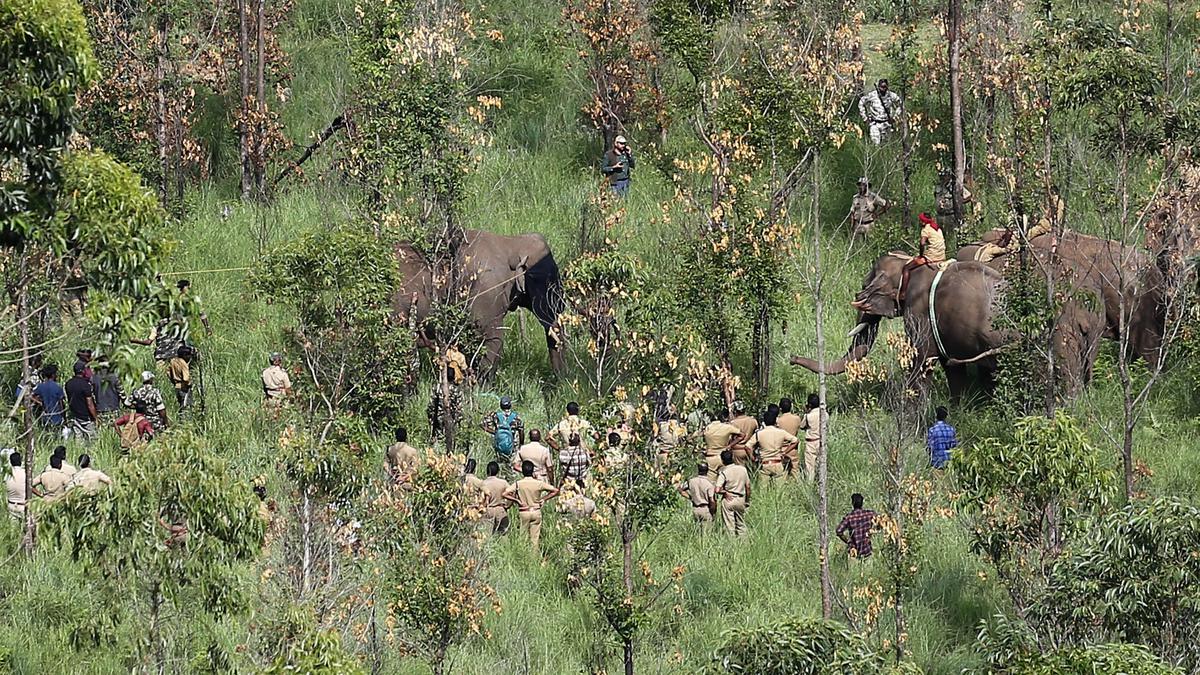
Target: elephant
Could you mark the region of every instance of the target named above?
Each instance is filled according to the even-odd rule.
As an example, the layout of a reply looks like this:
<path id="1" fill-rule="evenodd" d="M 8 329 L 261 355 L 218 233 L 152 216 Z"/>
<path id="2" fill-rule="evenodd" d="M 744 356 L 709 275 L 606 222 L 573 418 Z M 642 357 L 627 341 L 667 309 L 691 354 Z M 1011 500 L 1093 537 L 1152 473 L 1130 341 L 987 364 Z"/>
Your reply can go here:
<path id="1" fill-rule="evenodd" d="M 1026 250 L 1033 253 L 1043 264 L 1049 257 L 1052 245 L 1059 263 L 1055 273 L 1070 287 L 1084 286 L 1095 290 L 1104 303 L 1104 338 L 1115 340 L 1119 338 L 1123 308 L 1128 322 L 1130 357 L 1141 357 L 1152 369 L 1156 366 L 1161 354 L 1165 317 L 1162 307 L 1163 274 L 1152 256 L 1137 247 L 1124 246 L 1119 242 L 1066 230 L 1056 239 L 1046 234 L 1029 240 Z M 981 242 L 964 246 L 955 254 L 958 261 L 974 260 L 980 243 L 996 241 L 1004 235 L 1004 229 L 994 229 L 985 234 Z M 1000 272 L 1018 258 L 1012 254 L 995 258 L 986 264 Z M 1122 285 L 1125 297 L 1122 303 Z"/>
<path id="2" fill-rule="evenodd" d="M 509 236 L 478 230 L 464 230 L 464 240 L 457 254 L 464 276 L 462 296 L 435 287 L 429 261 L 408 242 L 397 244 L 395 252 L 403 282 L 392 297 L 392 309 L 398 323 L 407 326 L 412 312 L 417 326 L 428 317 L 435 296 L 464 297 L 469 304 L 470 316 L 484 338 L 484 350 L 477 367 L 486 377 L 493 374 L 501 353 L 503 322 L 507 313 L 523 308 L 531 311 L 544 329 L 551 366 L 557 374 L 563 370 L 563 346 L 557 319 L 563 308 L 562 285 L 557 264 L 544 237 L 538 233 Z M 433 335 L 428 331 L 417 331 L 418 346 L 431 347 Z"/>
<path id="3" fill-rule="evenodd" d="M 938 267 L 924 265 L 912 270 L 906 290 L 906 300 L 902 305 L 895 300 L 903 268 L 911 257 L 901 253 L 889 253 L 878 258 L 851 306 L 859 312 L 857 326 L 851 331 L 852 343 L 844 357 L 824 366 L 825 374 L 842 374 L 848 363 L 864 358 L 875 344 L 881 319 L 902 316 L 909 341 L 916 350 L 915 367 L 922 367 L 931 360 L 938 360 L 945 370 L 952 398 L 959 399 L 970 381 L 969 367 L 974 364 L 986 390 L 993 387 L 999 349 L 1015 341 L 1017 334 L 996 328 L 993 321 L 999 294 L 1003 292 L 1003 276 L 992 268 L 974 261 L 956 262 L 944 266 L 939 276 Z M 1089 310 L 1086 303 L 1073 300 L 1065 303 L 1054 337 L 1055 350 L 1070 389 L 1077 389 L 1090 376 L 1097 349 L 1101 322 L 1098 312 Z M 796 356 L 790 362 L 816 373 L 823 369 L 811 358 Z"/>

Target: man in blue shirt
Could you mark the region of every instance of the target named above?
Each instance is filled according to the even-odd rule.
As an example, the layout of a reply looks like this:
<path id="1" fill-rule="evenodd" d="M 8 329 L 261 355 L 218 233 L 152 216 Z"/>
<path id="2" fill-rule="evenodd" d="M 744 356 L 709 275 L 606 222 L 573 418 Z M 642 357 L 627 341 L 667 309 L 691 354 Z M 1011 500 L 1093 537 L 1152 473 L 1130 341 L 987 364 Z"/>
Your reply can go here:
<path id="1" fill-rule="evenodd" d="M 944 469 L 951 459 L 951 449 L 957 446 L 956 428 L 947 423 L 948 410 L 943 406 L 939 406 L 936 410 L 937 421 L 927 432 L 927 447 L 930 453 L 931 466 L 936 469 Z"/>
<path id="2" fill-rule="evenodd" d="M 39 418 L 42 425 L 49 427 L 61 427 L 64 422 L 64 409 L 65 391 L 57 381 L 58 369 L 54 364 L 49 364 L 43 369 L 42 374 L 43 381 L 34 388 L 32 395 L 33 402 L 40 408 Z"/>

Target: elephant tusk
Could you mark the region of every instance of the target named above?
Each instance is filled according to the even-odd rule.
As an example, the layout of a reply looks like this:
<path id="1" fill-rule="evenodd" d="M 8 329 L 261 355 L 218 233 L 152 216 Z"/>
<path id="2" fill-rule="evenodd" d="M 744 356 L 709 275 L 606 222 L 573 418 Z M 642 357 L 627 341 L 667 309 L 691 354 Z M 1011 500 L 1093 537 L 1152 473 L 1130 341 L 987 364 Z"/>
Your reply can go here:
<path id="1" fill-rule="evenodd" d="M 865 322 L 859 322 L 852 330 L 848 332 L 847 337 L 852 338 L 856 336 L 860 333 L 865 329 L 868 328 L 868 324 Z"/>

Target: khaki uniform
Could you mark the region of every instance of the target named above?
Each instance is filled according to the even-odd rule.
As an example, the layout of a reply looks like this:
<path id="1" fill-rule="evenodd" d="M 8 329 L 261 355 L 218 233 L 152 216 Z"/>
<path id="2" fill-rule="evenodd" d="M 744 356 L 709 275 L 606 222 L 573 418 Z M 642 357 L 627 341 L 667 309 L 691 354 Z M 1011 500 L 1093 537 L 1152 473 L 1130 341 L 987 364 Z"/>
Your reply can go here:
<path id="1" fill-rule="evenodd" d="M 508 482 L 496 476 L 490 476 L 481 481 L 480 490 L 485 499 L 484 508 L 484 518 L 486 522 L 491 524 L 493 533 L 500 534 L 507 532 L 509 525 L 508 503 L 504 497 L 510 486 Z"/>
<path id="2" fill-rule="evenodd" d="M 682 439 L 686 437 L 687 431 L 685 426 L 675 419 L 654 422 L 654 447 L 657 453 L 656 458 L 660 465 L 668 460 L 670 455 L 679 445 Z"/>
<path id="3" fill-rule="evenodd" d="M 65 461 L 62 461 L 60 470 L 72 479 L 79 470 L 74 466 Z M 43 471 L 53 470 L 51 466 L 48 464 L 44 467 Z"/>
<path id="4" fill-rule="evenodd" d="M 946 258 L 946 251 L 944 233 L 939 229 L 935 229 L 932 225 L 924 224 L 921 230 L 921 239 L 924 243 L 922 254 L 928 263 L 934 264 L 944 262 Z"/>
<path id="5" fill-rule="evenodd" d="M 576 493 L 575 495 L 559 503 L 559 512 L 572 518 L 577 519 L 589 518 L 595 514 L 596 510 L 596 502 L 581 493 Z"/>
<path id="6" fill-rule="evenodd" d="M 464 478 L 464 483 L 467 489 L 474 492 L 481 493 L 483 488 L 483 480 L 472 474 L 466 474 Z"/>
<path id="7" fill-rule="evenodd" d="M 65 492 L 67 485 L 71 482 L 72 476 L 59 469 L 49 468 L 34 478 L 33 487 L 42 487 L 45 499 L 52 501 L 62 496 Z"/>
<path id="8" fill-rule="evenodd" d="M 89 467 L 78 471 L 66 489 L 70 490 L 78 488 L 88 492 L 94 492 L 98 490 L 103 486 L 107 485 L 112 486 L 112 481 L 108 476 L 102 472 Z"/>
<path id="9" fill-rule="evenodd" d="M 761 472 L 773 482 L 785 478 L 786 474 L 784 466 L 784 445 L 798 442 L 797 437 L 776 426 L 767 426 L 757 432 L 751 440 L 749 446 L 758 448 L 761 467 Z"/>
<path id="10" fill-rule="evenodd" d="M 397 482 L 406 483 L 411 479 L 411 475 L 420 467 L 420 454 L 418 450 L 406 442 L 397 442 L 388 448 L 386 457 L 389 473 Z"/>
<path id="11" fill-rule="evenodd" d="M 465 382 L 468 365 L 466 358 L 462 353 L 453 347 L 449 347 L 446 353 L 447 371 L 447 375 L 449 383 L 455 385 L 460 385 Z"/>
<path id="12" fill-rule="evenodd" d="M 1007 247 L 1000 245 L 999 241 L 995 242 L 986 242 L 980 245 L 973 258 L 978 262 L 987 263 L 999 256 L 1018 252 L 1020 248 L 1020 240 L 1018 236 L 1014 234 L 1010 237 Z"/>
<path id="13" fill-rule="evenodd" d="M 702 434 L 705 445 L 705 460 L 709 466 L 711 472 L 715 473 L 721 470 L 723 465 L 720 456 L 721 452 L 727 449 L 733 436 L 740 433 L 739 429 L 731 424 L 719 421 L 714 421 L 705 427 Z"/>
<path id="14" fill-rule="evenodd" d="M 694 518 L 698 523 L 704 524 L 713 522 L 713 514 L 709 507 L 710 502 L 715 502 L 716 487 L 707 476 L 695 476 L 684 483 L 683 487 L 691 504 Z"/>
<path id="15" fill-rule="evenodd" d="M 779 414 L 776 421 L 776 426 L 795 436 L 799 436 L 799 432 L 802 425 L 803 419 L 801 416 L 791 412 Z M 789 467 L 789 475 L 793 475 L 799 472 L 798 454 L 796 447 L 788 450 L 784 453 Z"/>
<path id="16" fill-rule="evenodd" d="M 746 443 L 754 434 L 758 429 L 758 421 L 754 418 L 745 414 L 741 414 L 731 419 L 729 423 L 733 426 L 738 428 L 739 432 L 742 436 L 742 440 L 733 449 L 735 462 L 743 466 L 747 466 L 750 462 L 749 454 L 746 449 Z"/>
<path id="17" fill-rule="evenodd" d="M 517 498 L 519 511 L 519 518 L 522 530 L 528 534 L 531 544 L 535 552 L 539 550 L 542 515 L 541 511 L 543 494 L 554 490 L 553 486 L 539 479 L 531 477 L 526 477 L 519 480 L 508 488 L 507 494 L 513 495 Z"/>
<path id="18" fill-rule="evenodd" d="M 547 480 L 549 476 L 549 471 L 553 461 L 550 449 L 539 442 L 532 441 L 521 446 L 513 458 L 512 469 L 519 472 L 523 461 L 529 461 L 533 463 L 534 469 L 534 477 L 543 480 Z"/>
<path id="19" fill-rule="evenodd" d="M 282 399 L 285 395 L 286 390 L 290 389 L 292 385 L 289 377 L 282 367 L 277 365 L 272 365 L 262 372 L 262 382 L 265 395 L 268 400 L 275 400 Z"/>
<path id="20" fill-rule="evenodd" d="M 814 408 L 805 415 L 801 428 L 805 431 L 805 450 L 804 463 L 806 479 L 811 482 L 815 479 L 817 462 L 819 453 L 822 425 L 821 408 Z"/>
<path id="21" fill-rule="evenodd" d="M 580 446 L 585 449 L 590 449 L 593 440 L 594 428 L 591 423 L 577 415 L 568 415 L 561 420 L 551 432 L 557 437 L 559 446 L 563 448 L 569 447 L 569 439 L 572 434 L 578 435 L 580 439 Z"/>
<path id="22" fill-rule="evenodd" d="M 749 475 L 746 468 L 733 464 L 725 467 L 724 471 L 718 476 L 716 487 L 718 493 L 724 493 L 721 505 L 722 519 L 728 531 L 736 536 L 746 535 L 745 515 L 749 505 L 746 497 L 748 493 L 750 482 Z"/>
<path id="23" fill-rule="evenodd" d="M 866 234 L 879 216 L 883 214 L 888 205 L 887 201 L 874 192 L 868 190 L 864 195 L 856 193 L 853 199 L 850 216 L 854 234 L 860 235 Z"/>
<path id="24" fill-rule="evenodd" d="M 11 475 L 5 479 L 5 486 L 7 494 L 7 506 L 10 514 L 19 516 L 24 514 L 26 504 L 28 496 L 26 490 L 25 482 L 26 478 L 24 467 L 17 466 L 11 468 Z"/>

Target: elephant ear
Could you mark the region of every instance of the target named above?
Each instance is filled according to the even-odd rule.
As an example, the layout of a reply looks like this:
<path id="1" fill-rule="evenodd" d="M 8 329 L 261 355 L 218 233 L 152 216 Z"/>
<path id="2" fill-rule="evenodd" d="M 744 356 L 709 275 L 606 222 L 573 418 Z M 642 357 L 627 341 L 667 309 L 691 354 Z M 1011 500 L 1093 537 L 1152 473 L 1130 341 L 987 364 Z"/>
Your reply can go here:
<path id="1" fill-rule="evenodd" d="M 865 314 L 890 318 L 894 318 L 898 312 L 895 297 L 896 289 L 890 275 L 880 270 L 863 288 L 856 297 L 853 306 Z"/>
<path id="2" fill-rule="evenodd" d="M 528 255 L 521 257 L 511 268 L 514 273 L 516 288 L 519 294 L 525 295 L 526 291 L 526 274 L 528 270 Z"/>

